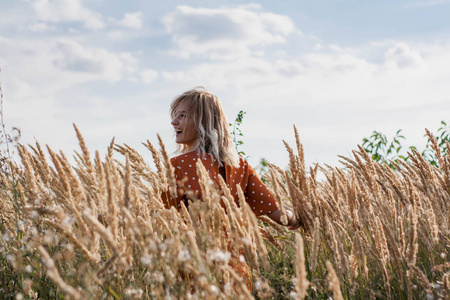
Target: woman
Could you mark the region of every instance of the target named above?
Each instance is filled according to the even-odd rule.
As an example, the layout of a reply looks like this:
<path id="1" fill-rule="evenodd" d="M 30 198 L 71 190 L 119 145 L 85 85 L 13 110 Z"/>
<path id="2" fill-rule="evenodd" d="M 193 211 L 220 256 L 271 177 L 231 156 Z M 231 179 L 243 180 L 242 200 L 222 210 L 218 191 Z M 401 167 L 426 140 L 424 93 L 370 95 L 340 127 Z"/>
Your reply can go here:
<path id="1" fill-rule="evenodd" d="M 178 186 L 179 193 L 176 199 L 169 196 L 167 200 L 170 206 L 181 207 L 181 202 L 187 203 L 188 198 L 201 199 L 201 191 L 197 176 L 196 163 L 200 158 L 212 180 L 218 183 L 218 177 L 222 175 L 237 203 L 238 199 L 237 185 L 242 188 L 247 202 L 257 217 L 264 214 L 281 225 L 281 213 L 277 206 L 277 201 L 262 182 L 252 167 L 237 154 L 229 130 L 229 124 L 226 119 L 221 103 L 218 97 L 201 88 L 197 88 L 183 93 L 172 102 L 170 112 L 172 119 L 171 123 L 175 131 L 179 156 L 172 158 L 171 162 L 175 169 L 176 182 L 184 182 L 184 186 Z M 287 210 L 288 227 L 297 228 L 301 225 L 292 211 Z M 189 193 L 179 192 L 185 190 Z"/>
<path id="2" fill-rule="evenodd" d="M 174 167 L 178 193 L 175 199 L 167 193 L 163 193 L 163 198 L 169 206 L 174 206 L 180 210 L 182 201 L 188 207 L 188 199 L 198 199 L 202 198 L 196 167 L 197 160 L 201 160 L 212 180 L 218 184 L 219 180 L 218 176 L 222 176 L 238 204 L 238 195 L 237 186 L 239 185 L 244 193 L 247 202 L 257 217 L 265 214 L 274 221 L 281 224 L 281 213 L 277 206 L 277 201 L 262 182 L 249 164 L 237 154 L 229 130 L 229 124 L 226 119 L 221 103 L 216 96 L 201 88 L 197 88 L 183 93 L 172 102 L 170 112 L 178 146 L 178 151 L 180 155 L 171 159 L 171 163 Z M 241 275 L 250 290 L 252 289 L 250 277 L 245 263 L 233 256 L 228 264 Z M 293 212 L 287 210 L 288 226 L 292 229 L 301 226 Z"/>

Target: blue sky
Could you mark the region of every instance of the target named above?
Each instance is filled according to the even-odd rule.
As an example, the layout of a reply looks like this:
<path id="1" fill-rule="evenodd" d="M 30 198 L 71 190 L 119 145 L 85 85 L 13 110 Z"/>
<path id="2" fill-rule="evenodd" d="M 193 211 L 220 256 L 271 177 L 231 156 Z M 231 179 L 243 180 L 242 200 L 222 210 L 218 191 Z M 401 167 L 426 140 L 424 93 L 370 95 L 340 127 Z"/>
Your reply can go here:
<path id="1" fill-rule="evenodd" d="M 145 149 L 140 143 L 147 139 L 156 144 L 156 133 L 160 134 L 170 150 L 175 149 L 168 111 L 171 100 L 186 90 L 201 84 L 221 98 L 230 122 L 241 109 L 247 112 L 242 127 L 245 150 L 254 166 L 262 156 L 283 167 L 288 163 L 282 140 L 294 145 L 293 124 L 297 126 L 303 143 L 308 165 L 316 162 L 338 165 L 338 155 L 348 155 L 363 138 L 378 130 L 391 135 L 401 128 L 407 138 L 406 145 L 425 145 L 424 129 L 437 130 L 441 120 L 450 121 L 450 1 L 438 0 L 418 1 L 187 1 L 26 0 L 22 1 L 0 1 L 0 63 L 6 125 L 18 127 L 22 130 L 21 143 L 32 143 L 36 140 L 69 154 L 78 146 L 71 123 L 76 123 L 84 135 L 90 150 L 104 152 L 112 137 L 119 143 L 126 143 L 144 153 Z"/>

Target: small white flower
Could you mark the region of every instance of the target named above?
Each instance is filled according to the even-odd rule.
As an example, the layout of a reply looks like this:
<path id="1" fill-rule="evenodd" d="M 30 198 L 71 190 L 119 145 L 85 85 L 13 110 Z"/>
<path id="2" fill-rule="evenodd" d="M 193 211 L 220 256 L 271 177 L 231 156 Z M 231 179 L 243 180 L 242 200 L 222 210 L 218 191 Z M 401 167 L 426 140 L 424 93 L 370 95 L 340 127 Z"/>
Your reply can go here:
<path id="1" fill-rule="evenodd" d="M 231 253 L 227 252 L 218 251 L 214 251 L 208 250 L 207 253 L 212 262 L 213 261 L 228 263 L 229 260 L 231 256 Z"/>
<path id="2" fill-rule="evenodd" d="M 66 246 L 66 248 L 69 252 L 73 252 L 74 249 L 72 244 L 70 243 L 69 242 Z"/>
<path id="3" fill-rule="evenodd" d="M 135 299 L 142 298 L 143 294 L 143 290 L 141 289 L 128 288 L 125 290 L 125 294 L 126 298 L 131 299 Z"/>
<path id="4" fill-rule="evenodd" d="M 25 229 L 25 225 L 24 221 L 20 220 L 19 220 L 17 224 L 18 224 L 18 228 L 20 231 L 24 231 Z"/>
<path id="5" fill-rule="evenodd" d="M 178 254 L 178 259 L 180 262 L 184 262 L 190 260 L 191 257 L 189 251 L 182 249 L 184 250 L 180 250 Z"/>
<path id="6" fill-rule="evenodd" d="M 161 283 L 164 282 L 164 275 L 163 277 L 162 273 L 158 272 L 155 272 L 153 275 L 153 276 L 156 281 Z"/>
<path id="7" fill-rule="evenodd" d="M 74 224 L 75 220 L 76 219 L 67 216 L 62 222 L 62 226 L 65 227 L 69 227 Z"/>
<path id="8" fill-rule="evenodd" d="M 251 243 L 250 239 L 245 237 L 246 238 L 242 238 L 242 243 L 243 241 L 244 245 L 250 245 Z"/>
<path id="9" fill-rule="evenodd" d="M 6 257 L 7 260 L 11 263 L 15 263 L 16 261 L 16 257 L 10 254 L 9 253 Z"/>
<path id="10" fill-rule="evenodd" d="M 156 252 L 157 250 L 157 246 L 155 242 L 151 240 L 149 243 L 149 248 L 152 252 Z"/>
<path id="11" fill-rule="evenodd" d="M 49 234 L 48 232 L 44 237 L 44 243 L 49 244 L 51 244 L 53 241 L 53 235 Z"/>
<path id="12" fill-rule="evenodd" d="M 32 273 L 33 269 L 31 266 L 32 265 L 28 265 L 23 269 L 28 273 Z"/>
<path id="13" fill-rule="evenodd" d="M 150 265 L 152 262 L 152 257 L 153 259 L 152 255 L 143 255 L 140 259 L 141 263 L 144 265 Z"/>
<path id="14" fill-rule="evenodd" d="M 230 295 L 233 290 L 233 288 L 231 284 L 230 283 L 226 283 L 224 287 L 224 291 L 226 295 Z"/>
<path id="15" fill-rule="evenodd" d="M 34 228 L 34 227 L 30 229 L 30 232 L 33 237 L 37 237 L 38 236 L 38 232 L 36 228 Z"/>
<path id="16" fill-rule="evenodd" d="M 9 237 L 8 233 L 4 233 L 2 236 L 3 241 L 8 242 L 10 241 L 10 237 Z"/>
<path id="17" fill-rule="evenodd" d="M 220 294 L 219 293 L 219 289 L 214 285 L 211 285 L 210 288 L 211 292 L 215 294 L 216 295 Z"/>
<path id="18" fill-rule="evenodd" d="M 168 239 L 163 243 L 159 244 L 159 247 L 160 251 L 164 252 L 165 251 L 169 248 L 167 247 L 173 243 L 174 242 L 170 239 Z"/>
<path id="19" fill-rule="evenodd" d="M 165 274 L 169 276 L 167 277 L 174 278 L 175 278 L 175 275 L 172 271 L 168 266 L 165 266 Z"/>

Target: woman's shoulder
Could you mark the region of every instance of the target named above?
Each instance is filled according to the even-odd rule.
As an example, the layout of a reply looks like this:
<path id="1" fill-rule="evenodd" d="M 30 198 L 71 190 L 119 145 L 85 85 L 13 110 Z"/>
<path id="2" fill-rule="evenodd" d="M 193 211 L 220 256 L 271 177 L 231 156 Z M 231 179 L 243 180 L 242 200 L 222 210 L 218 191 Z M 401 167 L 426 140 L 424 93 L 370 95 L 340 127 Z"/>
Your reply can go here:
<path id="1" fill-rule="evenodd" d="M 171 158 L 170 160 L 172 163 L 177 162 L 184 162 L 190 160 L 190 161 L 195 160 L 198 158 L 198 154 L 194 151 L 193 152 L 185 153 L 179 155 Z"/>
<path id="2" fill-rule="evenodd" d="M 196 152 L 198 151 L 192 151 L 190 152 L 181 154 L 172 158 L 170 160 L 172 164 L 179 164 L 195 162 L 199 159 L 201 159 L 205 161 L 215 161 L 215 159 L 211 157 L 212 156 L 207 154 Z"/>

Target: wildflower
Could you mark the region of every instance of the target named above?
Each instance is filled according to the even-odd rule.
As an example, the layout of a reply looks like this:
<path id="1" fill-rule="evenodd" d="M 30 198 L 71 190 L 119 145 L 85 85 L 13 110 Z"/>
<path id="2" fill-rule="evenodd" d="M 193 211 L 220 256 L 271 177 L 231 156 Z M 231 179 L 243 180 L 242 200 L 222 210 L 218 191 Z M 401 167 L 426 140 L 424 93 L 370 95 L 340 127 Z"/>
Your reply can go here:
<path id="1" fill-rule="evenodd" d="M 230 259 L 231 255 L 229 252 L 215 251 L 208 250 L 207 253 L 211 261 L 221 262 L 228 263 L 229 259 Z"/>
<path id="2" fill-rule="evenodd" d="M 178 254 L 178 259 L 180 262 L 184 262 L 190 260 L 191 257 L 189 251 L 185 250 L 180 250 Z"/>
<path id="3" fill-rule="evenodd" d="M 149 265 L 153 262 L 152 261 L 153 256 L 151 255 L 144 255 L 142 256 L 141 256 L 140 260 L 143 265 Z"/>
<path id="4" fill-rule="evenodd" d="M 219 293 L 219 289 L 214 285 L 211 285 L 210 287 L 210 291 L 216 295 L 220 294 Z"/>
<path id="5" fill-rule="evenodd" d="M 125 297 L 128 299 L 137 299 L 142 298 L 143 294 L 143 290 L 139 288 L 137 289 L 131 288 L 127 288 L 125 291 Z"/>
<path id="6" fill-rule="evenodd" d="M 8 233 L 4 233 L 2 236 L 3 241 L 8 242 L 10 241 L 10 238 Z"/>
<path id="7" fill-rule="evenodd" d="M 244 245 L 250 245 L 251 244 L 251 240 L 247 238 L 242 238 L 242 241 Z"/>
<path id="8" fill-rule="evenodd" d="M 153 276 L 156 281 L 161 283 L 164 282 L 164 275 L 163 277 L 162 273 L 158 272 L 155 272 L 153 275 Z"/>
<path id="9" fill-rule="evenodd" d="M 31 211 L 30 215 L 32 219 L 37 219 L 39 217 L 39 213 L 37 211 L 33 210 L 34 211 Z"/>

